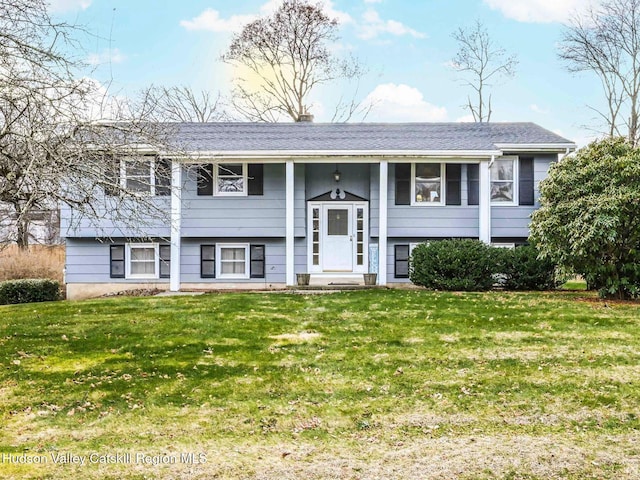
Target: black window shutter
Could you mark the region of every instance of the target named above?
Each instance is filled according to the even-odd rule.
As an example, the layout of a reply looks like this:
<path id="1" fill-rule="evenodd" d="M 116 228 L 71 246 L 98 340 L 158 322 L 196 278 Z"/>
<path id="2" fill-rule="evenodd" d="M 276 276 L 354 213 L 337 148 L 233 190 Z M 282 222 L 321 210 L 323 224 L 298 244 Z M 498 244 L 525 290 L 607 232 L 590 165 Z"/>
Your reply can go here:
<path id="1" fill-rule="evenodd" d="M 250 278 L 265 278 L 265 245 L 250 245 Z"/>
<path id="2" fill-rule="evenodd" d="M 446 205 L 461 205 L 461 164 L 446 164 Z"/>
<path id="3" fill-rule="evenodd" d="M 468 164 L 467 167 L 467 174 L 468 196 L 468 205 L 479 205 L 479 164 Z"/>
<path id="4" fill-rule="evenodd" d="M 202 196 L 209 195 L 209 196 L 213 195 L 213 164 L 207 164 L 203 165 L 200 165 L 197 170 L 198 170 L 197 181 L 198 182 L 197 195 Z"/>
<path id="5" fill-rule="evenodd" d="M 248 164 L 248 195 L 263 195 L 263 188 L 264 168 L 263 164 Z"/>
<path id="6" fill-rule="evenodd" d="M 534 159 L 531 157 L 521 157 L 519 160 L 519 205 L 534 205 L 535 201 L 534 196 Z"/>
<path id="7" fill-rule="evenodd" d="M 110 245 L 110 278 L 125 278 L 125 245 Z"/>
<path id="8" fill-rule="evenodd" d="M 171 245 L 159 245 L 159 261 L 160 267 L 159 278 L 170 278 L 170 273 L 171 251 Z"/>
<path id="9" fill-rule="evenodd" d="M 409 269 L 410 247 L 407 243 L 403 245 L 395 245 L 394 250 L 394 274 L 395 278 L 409 278 Z"/>
<path id="10" fill-rule="evenodd" d="M 395 164 L 395 205 L 410 205 L 411 201 L 411 194 L 410 190 L 411 184 L 411 164 Z"/>
<path id="11" fill-rule="evenodd" d="M 155 164 L 155 195 L 160 196 L 168 196 L 171 192 L 171 177 L 172 171 L 170 159 L 162 158 L 157 158 Z"/>
<path id="12" fill-rule="evenodd" d="M 215 245 L 201 245 L 201 257 L 200 274 L 201 278 L 215 278 Z"/>
<path id="13" fill-rule="evenodd" d="M 101 158 L 104 163 L 105 169 L 105 179 L 104 190 L 106 195 L 113 196 L 117 196 L 120 191 L 119 187 L 120 183 L 120 162 L 118 158 L 111 155 L 103 155 Z"/>

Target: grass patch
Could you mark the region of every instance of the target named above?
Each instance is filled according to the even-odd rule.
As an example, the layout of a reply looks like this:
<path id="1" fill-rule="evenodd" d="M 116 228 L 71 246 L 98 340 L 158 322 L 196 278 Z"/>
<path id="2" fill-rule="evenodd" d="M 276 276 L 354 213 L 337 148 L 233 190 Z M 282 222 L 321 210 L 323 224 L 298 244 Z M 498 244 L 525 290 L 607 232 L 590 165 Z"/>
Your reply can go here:
<path id="1" fill-rule="evenodd" d="M 638 305 L 578 301 L 585 293 L 435 293 L 423 291 L 362 291 L 310 296 L 287 294 L 220 294 L 195 297 L 121 298 L 0 307 L 0 454 L 48 458 L 47 464 L 37 465 L 6 461 L 1 466 L 11 476 L 29 478 L 492 478 L 637 478 L 639 464 L 637 399 L 640 395 L 640 310 Z M 54 463 L 59 453 L 86 457 L 84 465 Z"/>

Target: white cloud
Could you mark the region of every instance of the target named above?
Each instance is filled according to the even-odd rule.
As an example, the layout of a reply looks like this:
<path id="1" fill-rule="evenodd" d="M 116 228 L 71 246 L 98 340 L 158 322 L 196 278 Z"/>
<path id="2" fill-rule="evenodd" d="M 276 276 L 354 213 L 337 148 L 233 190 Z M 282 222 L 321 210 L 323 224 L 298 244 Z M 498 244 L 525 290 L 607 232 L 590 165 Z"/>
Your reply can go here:
<path id="1" fill-rule="evenodd" d="M 398 36 L 409 35 L 415 38 L 425 38 L 425 34 L 417 31 L 395 20 L 382 20 L 377 12 L 372 9 L 368 9 L 363 15 L 363 22 L 359 27 L 360 33 L 357 35 L 364 40 L 369 40 L 377 37 L 382 34 L 386 33 Z"/>
<path id="2" fill-rule="evenodd" d="M 217 32 L 233 32 L 241 30 L 243 26 L 256 18 L 254 15 L 233 15 L 227 19 L 221 18 L 220 13 L 216 10 L 208 8 L 199 15 L 191 20 L 184 20 L 180 21 L 180 25 L 188 30 L 193 31 L 203 30 Z"/>
<path id="3" fill-rule="evenodd" d="M 49 11 L 57 13 L 67 12 L 79 9 L 84 10 L 88 8 L 91 4 L 93 0 L 49 0 Z"/>
<path id="4" fill-rule="evenodd" d="M 407 122 L 418 121 L 422 122 L 431 121 L 446 121 L 447 117 L 447 112 L 445 107 L 439 107 L 425 101 L 423 94 L 416 88 L 403 84 L 386 83 L 378 85 L 367 97 L 364 102 L 373 104 L 373 108 L 366 119 L 370 121 L 397 122 Z"/>
<path id="5" fill-rule="evenodd" d="M 184 20 L 180 21 L 180 25 L 186 29 L 192 31 L 233 32 L 238 32 L 248 23 L 258 18 L 258 14 L 237 15 L 233 15 L 228 18 L 222 18 L 219 11 L 211 8 L 207 8 L 199 15 L 189 20 Z M 332 0 L 324 0 L 322 3 L 324 7 L 324 12 L 331 18 L 336 18 L 342 24 L 349 23 L 354 20 L 346 13 L 335 9 Z M 269 15 L 276 11 L 282 3 L 282 0 L 269 0 L 260 7 L 260 15 Z"/>
<path id="6" fill-rule="evenodd" d="M 115 48 L 115 49 L 108 50 L 108 49 L 98 53 L 92 53 L 87 57 L 86 61 L 89 65 L 96 66 L 104 64 L 117 64 L 121 63 L 126 59 L 125 55 L 121 53 L 119 49 Z"/>
<path id="7" fill-rule="evenodd" d="M 494 10 L 499 10 L 504 16 L 521 22 L 534 23 L 566 22 L 577 11 L 583 10 L 596 0 L 483 0 L 485 4 Z"/>

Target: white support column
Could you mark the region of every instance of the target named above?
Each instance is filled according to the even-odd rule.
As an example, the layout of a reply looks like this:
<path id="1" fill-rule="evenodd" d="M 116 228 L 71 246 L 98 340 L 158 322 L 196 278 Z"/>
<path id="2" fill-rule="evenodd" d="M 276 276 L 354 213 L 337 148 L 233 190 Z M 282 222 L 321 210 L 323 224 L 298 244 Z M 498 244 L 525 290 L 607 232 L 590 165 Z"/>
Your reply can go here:
<path id="1" fill-rule="evenodd" d="M 182 168 L 180 162 L 176 160 L 172 160 L 171 167 L 171 249 L 170 276 L 170 291 L 179 291 L 181 282 L 181 220 L 182 208 L 181 204 L 182 182 Z"/>
<path id="2" fill-rule="evenodd" d="M 490 162 L 484 161 L 480 161 L 479 172 L 479 239 L 487 244 L 491 244 L 491 210 L 490 187 L 490 168 L 495 158 L 493 155 Z"/>
<path id="3" fill-rule="evenodd" d="M 294 244 L 295 238 L 294 234 L 295 222 L 295 218 L 294 213 L 295 206 L 294 171 L 294 164 L 293 160 L 286 160 L 286 202 L 285 200 L 286 211 L 285 215 L 286 219 L 286 231 L 285 245 L 286 267 L 286 282 L 287 286 L 291 286 L 295 285 L 295 251 Z"/>
<path id="4" fill-rule="evenodd" d="M 388 192 L 388 160 L 380 160 L 379 187 L 379 238 L 378 245 L 379 249 L 378 256 L 379 260 L 378 271 L 378 285 L 387 285 L 387 242 Z"/>

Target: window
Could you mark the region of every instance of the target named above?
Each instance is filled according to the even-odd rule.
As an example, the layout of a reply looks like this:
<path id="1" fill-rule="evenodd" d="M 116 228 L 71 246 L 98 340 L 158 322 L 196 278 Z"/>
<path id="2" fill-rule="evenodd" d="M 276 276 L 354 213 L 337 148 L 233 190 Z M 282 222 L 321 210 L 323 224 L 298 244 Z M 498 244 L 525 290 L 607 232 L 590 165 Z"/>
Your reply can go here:
<path id="1" fill-rule="evenodd" d="M 443 205 L 443 182 L 444 174 L 443 170 L 444 164 L 436 163 L 419 163 L 412 165 L 412 189 L 413 193 L 412 202 L 413 205 Z"/>
<path id="2" fill-rule="evenodd" d="M 501 204 L 505 205 L 514 204 L 517 197 L 515 191 L 516 181 L 515 183 L 516 173 L 516 163 L 514 159 L 497 159 L 493 164 L 490 171 L 491 187 L 490 185 L 491 197 L 491 202 L 495 204 Z"/>
<path id="3" fill-rule="evenodd" d="M 229 278 L 244 279 L 249 278 L 249 254 L 248 256 L 249 245 L 245 244 L 234 245 L 230 244 L 220 244 L 216 245 L 217 270 L 219 278 Z"/>
<path id="4" fill-rule="evenodd" d="M 160 159 L 153 156 L 141 156 L 139 157 L 126 157 L 122 159 L 120 167 L 120 186 L 127 191 L 135 194 L 148 195 L 156 195 L 163 196 L 170 195 L 171 175 L 171 159 Z"/>
<path id="5" fill-rule="evenodd" d="M 158 262 L 158 244 L 153 243 L 145 244 L 127 244 L 126 278 L 158 278 L 159 267 Z"/>
<path id="6" fill-rule="evenodd" d="M 225 163 L 223 164 L 203 164 L 198 167 L 197 180 L 197 194 L 200 196 L 208 196 L 212 195 L 219 196 L 262 196 L 264 193 L 264 164 L 247 164 L 241 163 L 233 164 Z"/>
<path id="7" fill-rule="evenodd" d="M 246 195 L 246 173 L 244 164 L 219 164 L 215 166 L 216 178 L 214 185 L 215 185 L 215 195 Z"/>

